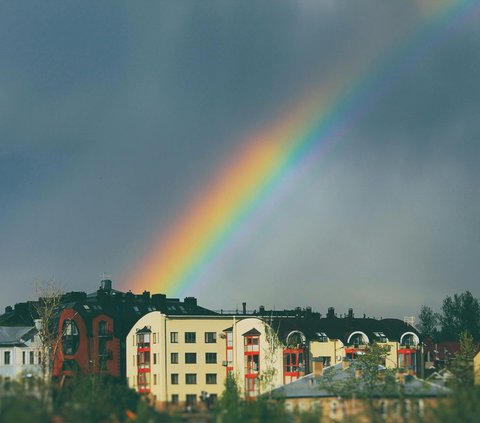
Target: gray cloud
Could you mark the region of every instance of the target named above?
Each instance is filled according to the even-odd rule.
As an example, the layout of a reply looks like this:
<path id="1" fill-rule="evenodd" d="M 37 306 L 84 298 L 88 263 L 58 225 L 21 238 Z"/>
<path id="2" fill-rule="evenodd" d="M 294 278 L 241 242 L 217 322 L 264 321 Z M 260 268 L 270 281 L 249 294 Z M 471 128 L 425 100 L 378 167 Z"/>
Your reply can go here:
<path id="1" fill-rule="evenodd" d="M 55 276 L 67 289 L 96 290 L 99 274 L 108 270 L 116 280 L 133 269 L 157 232 L 166 226 L 196 190 L 203 186 L 242 141 L 287 108 L 310 87 L 346 70 L 365 67 L 420 19 L 419 2 L 392 2 L 379 8 L 377 2 L 315 1 L 230 2 L 220 1 L 192 2 L 102 3 L 53 2 L 2 5 L 0 35 L 3 39 L 0 112 L 0 265 L 1 307 L 32 295 L 31 282 Z M 190 291 L 212 308 L 227 308 L 246 299 L 249 304 L 285 307 L 308 304 L 324 309 L 331 304 L 346 310 L 350 306 L 368 314 L 414 314 L 423 302 L 438 304 L 446 294 L 475 287 L 478 244 L 478 111 L 479 30 L 471 21 L 407 69 L 327 158 L 320 159 L 317 165 L 264 222 L 260 229 L 246 238 L 216 264 L 206 283 Z"/>

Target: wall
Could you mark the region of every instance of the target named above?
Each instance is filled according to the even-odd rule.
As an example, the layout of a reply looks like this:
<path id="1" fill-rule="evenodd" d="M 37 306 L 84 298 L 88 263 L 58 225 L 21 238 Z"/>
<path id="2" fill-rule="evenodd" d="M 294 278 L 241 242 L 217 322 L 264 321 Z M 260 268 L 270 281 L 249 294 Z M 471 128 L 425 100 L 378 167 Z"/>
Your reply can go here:
<path id="1" fill-rule="evenodd" d="M 127 336 L 127 375 L 129 386 L 136 390 L 137 386 L 136 377 L 138 372 L 137 357 L 136 332 L 146 326 L 151 330 L 150 351 L 151 397 L 159 407 L 172 403 L 172 395 L 177 395 L 180 405 L 185 403 L 187 395 L 195 395 L 197 403 L 199 403 L 202 392 L 219 396 L 223 392 L 226 375 L 226 368 L 221 364 L 225 357 L 226 342 L 222 337 L 224 329 L 232 325 L 232 317 L 223 316 L 172 316 L 168 317 L 155 310 L 139 319 Z M 185 332 L 196 332 L 196 343 L 185 343 Z M 210 364 L 205 363 L 205 356 L 207 352 L 217 354 L 217 362 Z M 205 343 L 205 332 L 214 332 L 216 336 L 216 343 Z M 192 364 L 185 363 L 185 353 L 196 353 L 196 363 Z M 216 375 L 216 384 L 206 384 L 206 373 Z M 196 384 L 186 384 L 186 374 L 196 374 Z M 178 364 L 171 363 L 171 353 L 178 353 Z M 171 332 L 176 332 L 178 336 L 178 342 L 171 343 Z M 172 384 L 172 374 L 178 375 L 178 384 Z M 156 364 L 154 364 L 154 353 L 156 357 Z"/>

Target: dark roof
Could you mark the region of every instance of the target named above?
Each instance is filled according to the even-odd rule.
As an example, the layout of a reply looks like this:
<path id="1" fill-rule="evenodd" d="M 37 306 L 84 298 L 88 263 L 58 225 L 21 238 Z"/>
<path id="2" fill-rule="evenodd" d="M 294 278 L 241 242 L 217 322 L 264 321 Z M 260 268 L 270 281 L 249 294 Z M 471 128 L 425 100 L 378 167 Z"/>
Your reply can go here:
<path id="1" fill-rule="evenodd" d="M 105 315 L 115 319 L 114 331 L 116 335 L 121 337 L 125 336 L 137 321 L 149 312 L 158 311 L 166 315 L 175 316 L 204 316 L 217 315 L 218 313 L 198 305 L 195 297 L 187 297 L 183 302 L 176 298 L 168 298 L 163 294 L 150 295 L 147 291 L 137 295 L 130 292 L 123 292 L 111 288 L 111 281 L 105 280 L 97 291 L 89 294 L 82 292 L 70 292 L 62 295 L 57 311 L 57 318 L 65 309 L 73 309 L 87 322 L 87 330 L 90 335 L 91 327 L 90 320 L 101 315 Z M 37 302 L 29 302 L 16 304 L 14 308 L 8 306 L 5 314 L 0 316 L 0 325 L 7 326 L 34 326 L 34 319 L 38 318 L 35 307 Z"/>
<path id="2" fill-rule="evenodd" d="M 112 289 L 104 289 L 100 288 L 97 292 L 83 296 L 75 295 L 78 301 L 61 303 L 60 310 L 73 309 L 87 322 L 92 319 L 101 315 L 105 315 L 115 319 L 114 331 L 116 335 L 121 337 L 125 336 L 139 319 L 143 316 L 154 311 L 158 311 L 166 315 L 175 316 L 194 316 L 217 315 L 217 313 L 208 309 L 198 306 L 196 298 L 188 297 L 183 302 L 176 298 L 168 298 L 162 294 L 157 294 L 151 295 L 146 290 L 141 294 L 136 295 L 131 292 L 126 293 Z M 87 324 L 88 331 L 91 331 L 91 325 Z"/>
<path id="3" fill-rule="evenodd" d="M 5 326 L 34 326 L 34 320 L 38 318 L 38 315 L 36 309 L 37 301 L 28 301 L 26 302 L 18 303 L 13 307 L 7 307 L 4 314 L 0 316 L 0 325 Z"/>
<path id="4" fill-rule="evenodd" d="M 260 335 L 260 333 L 257 329 L 253 328 L 243 334 L 242 336 L 256 336 Z"/>
<path id="5" fill-rule="evenodd" d="M 315 319 L 311 319 L 302 317 L 298 318 L 274 318 L 271 321 L 271 325 L 278 334 L 281 340 L 285 341 L 289 333 L 296 330 L 302 332 L 309 341 L 314 340 L 319 338 L 319 334 L 324 333 L 331 339 L 338 339 L 345 343 L 353 332 L 360 331 L 366 334 L 372 342 L 376 338 L 375 333 L 383 333 L 391 341 L 400 341 L 400 336 L 406 332 L 412 332 L 419 336 L 419 332 L 412 326 L 399 319 L 375 319 L 371 318 L 331 317 Z"/>

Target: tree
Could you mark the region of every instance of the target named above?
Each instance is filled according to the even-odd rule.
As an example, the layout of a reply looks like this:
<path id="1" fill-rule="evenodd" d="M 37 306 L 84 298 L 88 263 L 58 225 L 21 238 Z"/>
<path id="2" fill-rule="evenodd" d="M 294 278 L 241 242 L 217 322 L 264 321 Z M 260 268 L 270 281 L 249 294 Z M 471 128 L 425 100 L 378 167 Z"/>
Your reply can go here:
<path id="1" fill-rule="evenodd" d="M 265 369 L 262 370 L 259 376 L 259 379 L 262 384 L 262 390 L 269 389 L 269 396 L 271 399 L 271 392 L 274 386 L 274 379 L 278 372 L 276 364 L 278 359 L 279 350 L 283 350 L 283 345 L 279 338 L 278 334 L 271 325 L 273 319 L 270 319 L 270 322 L 264 322 L 264 328 L 266 348 L 263 349 L 264 357 Z"/>
<path id="2" fill-rule="evenodd" d="M 365 405 L 364 413 L 370 422 L 384 421 L 382 414 L 382 395 L 399 397 L 396 381 L 396 369 L 388 369 L 384 367 L 389 351 L 389 347 L 374 343 L 366 346 L 365 350 L 353 361 L 347 369 L 326 370 L 319 387 L 344 400 L 350 398 L 353 402 L 358 399 Z M 343 402 L 345 416 L 347 409 Z"/>
<path id="3" fill-rule="evenodd" d="M 35 307 L 40 323 L 37 327 L 39 340 L 41 345 L 41 359 L 40 361 L 43 380 L 47 382 L 51 381 L 53 368 L 53 363 L 61 338 L 58 333 L 58 329 L 57 325 L 58 321 L 58 307 L 61 301 L 62 295 L 62 291 L 57 287 L 53 281 L 49 281 L 44 283 L 37 283 L 35 288 L 38 296 L 39 297 Z"/>
<path id="4" fill-rule="evenodd" d="M 460 334 L 460 351 L 455 356 L 453 360 L 449 363 L 448 368 L 455 376 L 455 382 L 459 387 L 468 389 L 473 386 L 474 377 L 473 360 L 476 350 L 473 338 L 466 330 Z"/>
<path id="5" fill-rule="evenodd" d="M 435 339 L 438 332 L 438 326 L 439 318 L 438 314 L 433 311 L 429 306 L 423 305 L 422 304 L 419 316 L 419 321 L 418 328 L 421 333 L 425 336 L 430 338 Z"/>
<path id="6" fill-rule="evenodd" d="M 442 313 L 439 318 L 441 327 L 441 334 L 443 339 L 448 340 L 452 340 L 459 339 L 461 333 L 465 331 L 469 332 L 472 336 L 475 342 L 480 341 L 480 305 L 479 300 L 474 297 L 469 291 L 460 294 L 456 294 L 452 297 L 448 296 L 444 299 L 442 307 Z"/>

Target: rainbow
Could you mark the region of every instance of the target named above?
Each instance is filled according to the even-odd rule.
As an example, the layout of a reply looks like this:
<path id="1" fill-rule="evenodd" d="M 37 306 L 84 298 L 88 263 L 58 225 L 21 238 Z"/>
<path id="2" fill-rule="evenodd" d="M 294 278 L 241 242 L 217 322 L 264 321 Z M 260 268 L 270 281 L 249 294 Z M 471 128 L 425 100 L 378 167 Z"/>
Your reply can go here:
<path id="1" fill-rule="evenodd" d="M 405 34 L 397 34 L 393 42 L 388 42 L 379 57 L 368 57 L 344 67 L 349 70 L 325 79 L 326 83 L 316 87 L 272 122 L 246 139 L 228 161 L 222 164 L 214 177 L 191 200 L 171 224 L 154 241 L 148 252 L 131 274 L 120 282 L 123 287 L 138 291 L 147 290 L 175 295 L 180 295 L 204 278 L 207 271 L 214 261 L 219 259 L 239 233 L 248 233 L 256 219 L 269 214 L 278 202 L 283 192 L 295 186 L 329 149 L 349 131 L 371 108 L 372 104 L 387 91 L 410 65 L 416 62 L 478 11 L 478 1 L 438 0 L 422 0 L 417 3 L 424 14 L 420 24 Z"/>

